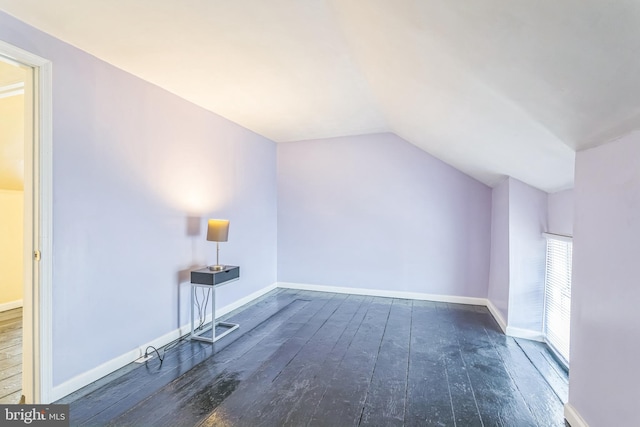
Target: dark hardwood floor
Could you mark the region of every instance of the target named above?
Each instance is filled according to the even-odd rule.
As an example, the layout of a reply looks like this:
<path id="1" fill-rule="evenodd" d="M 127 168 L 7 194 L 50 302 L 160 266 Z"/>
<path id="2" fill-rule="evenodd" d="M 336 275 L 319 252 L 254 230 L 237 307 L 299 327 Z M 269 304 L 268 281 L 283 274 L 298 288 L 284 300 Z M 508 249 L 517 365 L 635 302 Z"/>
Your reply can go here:
<path id="1" fill-rule="evenodd" d="M 22 375 L 22 308 L 0 312 L 0 404 L 15 404 L 19 402 L 21 397 Z"/>
<path id="2" fill-rule="evenodd" d="M 503 335 L 485 307 L 279 289 L 224 317 L 241 325 L 239 329 L 214 345 L 186 340 L 167 351 L 163 364 L 155 357 L 142 365 L 132 364 L 59 401 L 70 404 L 71 425 L 94 426 L 363 426 L 564 426 L 561 377 L 544 380 L 542 361 L 522 350 L 525 345 Z M 528 348 L 532 355 L 539 349 Z"/>

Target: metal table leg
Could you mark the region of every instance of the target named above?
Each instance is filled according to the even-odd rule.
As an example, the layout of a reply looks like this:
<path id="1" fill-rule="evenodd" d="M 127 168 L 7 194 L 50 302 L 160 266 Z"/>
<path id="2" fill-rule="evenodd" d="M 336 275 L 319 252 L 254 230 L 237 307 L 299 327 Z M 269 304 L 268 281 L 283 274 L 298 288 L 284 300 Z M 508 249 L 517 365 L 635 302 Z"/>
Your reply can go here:
<path id="1" fill-rule="evenodd" d="M 205 285 L 201 286 L 191 283 L 191 332 L 190 339 L 206 342 L 213 343 L 239 328 L 239 324 L 224 322 L 215 322 L 215 286 Z M 211 299 L 212 297 L 211 310 L 212 321 L 208 326 L 198 330 L 194 326 L 194 319 L 195 313 L 194 306 L 196 297 L 195 293 L 197 287 L 205 287 L 211 289 Z M 221 334 L 216 336 L 216 330 L 214 329 L 218 326 L 229 328 Z M 209 330 L 212 330 L 212 338 L 201 336 Z"/>

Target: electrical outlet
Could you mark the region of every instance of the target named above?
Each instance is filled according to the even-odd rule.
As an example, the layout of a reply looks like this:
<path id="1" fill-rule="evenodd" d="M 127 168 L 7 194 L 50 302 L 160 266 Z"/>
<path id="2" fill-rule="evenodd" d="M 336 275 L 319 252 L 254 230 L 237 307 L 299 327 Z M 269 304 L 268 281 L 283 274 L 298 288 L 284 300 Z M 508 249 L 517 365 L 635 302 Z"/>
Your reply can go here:
<path id="1" fill-rule="evenodd" d="M 140 358 L 134 361 L 136 363 L 142 364 L 143 363 L 152 358 L 153 358 L 153 356 L 152 354 L 148 354 L 150 355 L 140 357 Z"/>

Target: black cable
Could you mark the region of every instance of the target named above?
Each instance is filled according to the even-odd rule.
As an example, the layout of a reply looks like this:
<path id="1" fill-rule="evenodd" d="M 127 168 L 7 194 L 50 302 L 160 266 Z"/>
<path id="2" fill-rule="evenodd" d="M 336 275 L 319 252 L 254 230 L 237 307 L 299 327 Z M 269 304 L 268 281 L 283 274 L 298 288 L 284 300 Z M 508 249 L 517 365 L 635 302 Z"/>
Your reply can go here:
<path id="1" fill-rule="evenodd" d="M 160 361 L 160 363 L 161 365 L 164 359 L 164 356 L 161 357 L 159 351 L 153 346 L 148 346 L 145 350 L 145 358 L 148 357 L 148 349 L 151 348 L 155 351 Z M 166 352 L 166 348 L 165 351 L 163 352 L 163 356 Z"/>
<path id="2" fill-rule="evenodd" d="M 195 329 L 199 330 L 203 327 L 206 321 L 206 312 L 210 297 L 211 293 L 211 288 L 207 289 L 205 295 L 205 290 L 201 288 L 202 296 L 204 300 L 202 305 L 199 300 L 197 291 L 195 294 L 196 298 L 196 304 L 198 308 L 198 312 L 199 324 Z"/>
<path id="3" fill-rule="evenodd" d="M 204 289 L 202 289 L 202 294 L 204 306 L 200 303 L 197 292 L 195 292 L 195 297 L 196 303 L 198 310 L 199 321 L 199 325 L 196 329 L 202 328 L 205 323 L 206 319 L 206 311 L 209 301 L 211 294 L 211 289 L 207 289 L 206 295 Z M 167 351 L 175 347 L 182 341 L 187 338 L 189 334 L 186 334 L 182 336 L 164 346 L 162 356 L 160 354 L 157 348 L 153 346 L 148 346 L 145 350 L 144 358 L 150 356 L 148 351 L 150 348 L 155 351 L 161 364 L 162 364 Z"/>
<path id="4" fill-rule="evenodd" d="M 162 357 L 160 355 L 158 349 L 153 346 L 149 346 L 146 348 L 144 358 L 148 357 L 149 353 L 148 352 L 149 348 L 153 349 L 157 354 L 161 364 L 163 362 L 167 352 L 175 347 L 181 342 L 185 340 L 190 335 L 187 332 L 186 334 L 176 339 L 162 347 L 163 350 Z"/>

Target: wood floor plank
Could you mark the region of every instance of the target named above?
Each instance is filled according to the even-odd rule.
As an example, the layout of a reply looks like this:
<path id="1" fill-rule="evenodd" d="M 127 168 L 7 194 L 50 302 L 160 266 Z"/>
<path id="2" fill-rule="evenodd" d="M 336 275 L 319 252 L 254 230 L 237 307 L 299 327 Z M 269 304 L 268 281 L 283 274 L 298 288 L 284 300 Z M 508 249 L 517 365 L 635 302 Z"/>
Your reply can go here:
<path id="1" fill-rule="evenodd" d="M 436 303 L 424 301 L 414 301 L 411 325 L 411 342 L 407 391 L 407 401 L 405 415 L 405 425 L 410 426 L 441 425 L 454 425 L 454 417 L 446 370 L 446 364 L 443 352 L 447 345 L 447 331 L 443 327 L 440 313 L 437 308 Z"/>
<path id="2" fill-rule="evenodd" d="M 12 320 L 3 322 L 0 326 L 0 334 L 6 332 L 17 330 L 22 330 L 22 320 L 18 319 L 16 320 Z"/>
<path id="3" fill-rule="evenodd" d="M 10 346 L 0 349 L 0 360 L 7 359 L 14 356 L 23 354 L 22 353 L 22 343 L 20 339 L 19 342 L 16 343 Z"/>
<path id="4" fill-rule="evenodd" d="M 0 402 L 7 403 L 18 403 L 21 396 L 22 378 L 22 308 L 0 312 Z"/>
<path id="5" fill-rule="evenodd" d="M 18 404 L 20 401 L 22 395 L 22 391 L 17 391 L 9 395 L 0 397 L 0 404 Z"/>
<path id="6" fill-rule="evenodd" d="M 123 375 L 113 374 L 114 379 L 109 382 L 103 383 L 78 400 L 70 402 L 70 418 L 74 424 L 80 425 L 93 419 L 92 423 L 105 422 L 122 414 L 195 366 L 231 343 L 240 336 L 241 332 L 237 334 L 231 334 L 214 345 L 201 342 L 184 342 L 170 352 L 161 367 L 157 359 L 152 359 L 143 365 L 131 364 L 124 368 L 131 371 Z M 277 293 L 274 297 L 256 304 L 228 319 L 241 324 L 241 331 L 250 331 L 275 313 L 286 312 L 288 305 L 295 301 L 298 293 L 294 292 Z"/>
<path id="7" fill-rule="evenodd" d="M 522 339 L 514 339 L 525 353 L 530 361 L 552 388 L 560 400 L 565 404 L 568 400 L 568 374 L 553 357 L 550 353 L 551 350 L 546 347 L 546 344 L 538 342 Z"/>
<path id="8" fill-rule="evenodd" d="M 21 365 L 22 361 L 22 356 L 21 354 L 17 354 L 3 359 L 0 359 L 0 371 L 17 366 Z"/>
<path id="9" fill-rule="evenodd" d="M 205 426 L 216 426 L 220 417 L 231 425 L 248 425 L 253 422 L 242 419 L 251 409 L 253 405 L 253 398 L 249 399 L 245 397 L 248 391 L 254 396 L 259 396 L 266 392 L 271 387 L 273 382 L 292 361 L 339 307 L 347 299 L 348 295 L 341 294 L 336 295 L 302 325 L 284 342 L 249 376 L 240 383 L 237 394 L 232 394 L 219 405 L 200 425 Z"/>
<path id="10" fill-rule="evenodd" d="M 23 365 L 20 364 L 13 366 L 3 370 L 0 373 L 0 380 L 7 379 L 5 378 L 11 377 L 22 372 L 22 366 Z"/>
<path id="11" fill-rule="evenodd" d="M 463 310 L 475 312 L 475 307 L 456 304 L 446 304 L 446 307 L 442 305 L 438 306 L 439 321 L 449 340 L 449 350 L 444 349 L 443 353 L 445 360 L 446 372 L 452 404 L 455 423 L 456 425 L 473 427 L 474 426 L 482 426 L 482 421 L 474 391 L 469 377 L 468 370 L 463 357 L 457 331 L 453 324 L 452 318 L 454 314 L 453 310 Z"/>
<path id="12" fill-rule="evenodd" d="M 525 369 L 531 366 L 531 362 L 513 338 L 505 336 L 489 329 L 486 334 L 491 340 L 507 371 L 515 383 L 527 406 L 533 415 L 538 425 L 561 427 L 566 426 L 563 419 L 564 405 L 537 369 Z"/>
<path id="13" fill-rule="evenodd" d="M 76 403 L 70 407 L 70 412 L 78 414 L 86 403 L 103 396 L 102 388 L 111 388 L 118 378 L 128 375 L 128 373 L 141 367 L 141 365 L 135 363 L 131 363 L 84 387 L 62 398 L 54 403 L 67 404 Z M 281 300 L 283 297 L 287 301 L 293 300 L 297 294 L 295 291 L 291 292 L 282 293 L 283 289 L 277 289 L 256 300 L 245 307 L 248 313 L 261 312 L 262 308 L 266 305 L 273 308 L 278 306 L 278 304 L 287 304 Z M 186 363 L 187 356 L 181 354 L 187 351 L 187 348 L 180 348 L 185 341 L 188 341 L 188 336 L 184 336 L 175 349 L 179 354 L 177 357 L 182 358 L 182 362 Z M 194 357 L 198 350 L 196 343 L 193 343 L 194 349 L 188 349 Z M 237 310 L 222 317 L 223 320 L 227 320 L 236 313 L 237 316 Z M 202 348 L 208 347 L 201 344 Z M 82 405 L 77 403 L 83 401 Z M 99 411 L 91 413 L 94 415 Z M 79 421 L 72 416 L 72 419 Z"/>
<path id="14" fill-rule="evenodd" d="M 265 362 L 267 358 L 289 339 L 293 333 L 303 327 L 312 316 L 327 304 L 327 299 L 317 299 L 308 303 L 300 300 L 296 305 L 297 309 L 288 315 L 284 310 L 279 310 L 279 316 L 273 316 L 269 322 L 265 322 L 242 336 L 239 340 L 169 384 L 108 425 L 138 425 L 148 423 L 158 426 L 194 425 L 218 407 L 221 402 Z"/>
<path id="15" fill-rule="evenodd" d="M 20 372 L 16 374 L 0 380 L 0 396 L 5 396 L 20 391 L 22 387 L 22 376 Z"/>
<path id="16" fill-rule="evenodd" d="M 364 314 L 359 310 L 368 297 L 356 296 L 349 296 L 320 328 L 312 338 L 303 347 L 280 374 L 273 380 L 271 386 L 256 396 L 251 407 L 244 411 L 239 422 L 244 425 L 283 425 L 287 419 L 291 410 L 296 407 L 296 403 L 301 399 L 307 390 L 316 380 L 317 376 L 325 374 L 320 369 L 324 366 L 327 359 L 333 351 L 350 324 L 360 312 L 361 318 Z"/>
<path id="17" fill-rule="evenodd" d="M 158 359 L 153 359 L 142 365 L 129 365 L 130 372 L 116 378 L 108 385 L 100 387 L 83 398 L 70 404 L 70 418 L 73 425 L 100 425 L 124 412 L 155 391 L 155 387 L 169 382 L 188 371 L 192 366 L 211 354 L 212 349 L 207 347 L 202 343 L 180 347 L 160 366 Z"/>
<path id="18" fill-rule="evenodd" d="M 477 322 L 482 319 L 480 314 L 463 310 L 455 310 L 453 320 L 459 332 L 458 337 L 462 352 L 462 357 L 469 373 L 469 377 L 484 424 L 509 427 L 515 425 L 524 427 L 537 425 L 532 414 L 502 361 L 492 342 L 484 331 L 484 327 Z"/>
<path id="19" fill-rule="evenodd" d="M 410 345 L 410 327 L 412 319 L 412 300 L 394 299 L 392 304 L 379 351 L 371 382 L 366 398 L 359 425 L 366 426 L 404 426 Z"/>
<path id="20" fill-rule="evenodd" d="M 162 367 L 157 360 L 112 374 L 110 381 L 99 382 L 75 394 L 76 399 L 71 401 L 71 425 L 153 426 L 354 426 L 358 425 L 455 426 L 563 426 L 562 404 L 516 340 L 504 336 L 485 307 L 304 291 L 281 290 L 276 294 L 267 296 L 258 304 L 243 308 L 232 314 L 242 324 L 240 329 L 214 345 L 184 341 L 168 352 Z M 533 356 L 543 363 L 544 354 Z M 20 395 L 9 396 L 17 401 Z"/>
<path id="21" fill-rule="evenodd" d="M 286 414 L 283 415 L 280 425 L 294 427 L 308 424 L 314 412 L 309 408 L 315 408 L 331 382 L 333 372 L 337 367 L 341 365 L 357 331 L 359 330 L 372 303 L 374 297 L 363 297 L 363 302 L 322 364 L 316 365 L 309 376 L 314 375 L 304 389 L 297 392 L 295 398 L 286 405 Z M 280 392 L 286 393 L 290 396 L 287 389 Z"/>
<path id="22" fill-rule="evenodd" d="M 314 410 L 308 425 L 313 426 L 327 426 L 331 425 L 350 426 L 358 425 L 362 412 L 378 355 L 380 346 L 391 307 L 392 300 L 384 298 L 374 298 L 364 320 L 355 335 L 340 365 L 331 374 L 331 380 L 326 388 L 324 393 Z"/>
<path id="23" fill-rule="evenodd" d="M 526 369 L 522 369 L 525 364 L 531 364 L 526 356 L 512 338 L 508 338 L 505 345 L 497 345 L 497 350 L 501 357 L 509 373 L 513 379 L 518 385 L 518 390 L 523 397 L 527 406 L 532 413 L 538 425 L 561 427 L 565 426 L 563 418 L 564 410 L 564 406 L 553 390 L 544 380 L 537 370 Z"/>
<path id="24" fill-rule="evenodd" d="M 22 319 L 22 308 L 16 308 L 18 309 L 14 309 L 0 312 L 0 324 L 5 321 L 10 320 Z"/>
<path id="25" fill-rule="evenodd" d="M 4 333 L 0 333 L 0 351 L 6 348 L 11 347 L 15 345 L 22 345 L 22 330 L 18 329 Z"/>
<path id="26" fill-rule="evenodd" d="M 248 333 L 252 336 L 259 333 L 261 329 L 261 322 L 269 319 L 276 324 L 281 321 L 280 317 L 286 317 L 298 311 L 304 303 L 296 298 L 297 292 L 277 294 L 273 299 L 255 305 L 245 312 L 236 314 L 227 320 L 243 324 L 236 334 L 232 334 L 213 344 L 196 341 L 187 341 L 169 353 L 170 357 L 160 366 L 157 360 L 151 363 L 147 362 L 144 366 L 156 366 L 152 374 L 161 373 L 146 384 L 144 388 L 135 393 L 135 398 L 113 402 L 113 398 L 109 400 L 109 406 L 94 415 L 86 421 L 90 425 L 99 424 L 103 425 L 127 412 L 149 399 L 164 387 L 181 378 L 187 378 L 186 374 L 201 363 L 223 351 L 228 346 Z M 70 413 L 73 421 L 74 411 Z"/>

